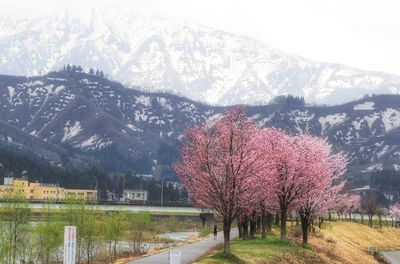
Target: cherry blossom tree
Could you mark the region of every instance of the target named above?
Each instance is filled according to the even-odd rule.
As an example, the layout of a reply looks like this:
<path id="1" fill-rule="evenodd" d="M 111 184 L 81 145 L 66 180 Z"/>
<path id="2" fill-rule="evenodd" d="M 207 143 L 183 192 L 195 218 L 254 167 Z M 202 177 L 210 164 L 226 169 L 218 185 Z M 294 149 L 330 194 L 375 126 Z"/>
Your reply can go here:
<path id="1" fill-rule="evenodd" d="M 230 251 L 230 233 L 231 225 L 240 207 L 245 201 L 252 188 L 255 175 L 261 172 L 263 165 L 261 157 L 264 154 L 259 146 L 259 132 L 254 122 L 244 116 L 244 108 L 240 107 L 226 112 L 224 117 L 186 130 L 183 139 L 183 146 L 181 150 L 182 162 L 176 163 L 174 167 L 182 182 L 186 187 L 191 198 L 197 207 L 212 209 L 221 215 L 223 219 L 224 247 L 224 254 L 228 255 Z"/>
<path id="2" fill-rule="evenodd" d="M 303 153 L 301 160 L 303 164 L 299 173 L 310 180 L 309 191 L 304 193 L 298 200 L 299 205 L 297 210 L 301 219 L 303 238 L 303 244 L 308 244 L 308 228 L 312 220 L 328 212 L 334 207 L 344 186 L 344 182 L 336 184 L 343 175 L 347 164 L 345 156 L 342 153 L 334 154 L 326 140 L 301 134 L 298 138 L 298 145 L 301 149 Z"/>
<path id="3" fill-rule="evenodd" d="M 279 201 L 275 191 L 275 185 L 272 185 L 276 171 L 275 160 L 278 157 L 273 154 L 273 146 L 270 142 L 277 141 L 283 132 L 274 128 L 265 128 L 260 131 L 262 137 L 259 146 L 266 155 L 262 155 L 264 166 L 262 169 L 262 173 L 256 175 L 256 179 L 254 181 L 253 189 L 252 193 L 254 197 L 249 200 L 253 202 L 253 207 L 257 207 L 258 212 L 261 217 L 261 238 L 265 239 L 267 231 L 272 226 L 272 215 L 279 213 Z"/>
<path id="4" fill-rule="evenodd" d="M 292 147 L 294 143 L 293 138 L 282 131 L 277 129 L 264 129 L 262 133 L 263 135 L 262 147 L 265 152 L 270 154 L 264 157 L 264 162 L 267 168 L 265 171 L 264 178 L 268 187 L 264 183 L 263 187 L 267 188 L 266 193 L 270 191 L 273 196 L 272 201 L 276 201 L 276 203 L 271 203 L 277 206 L 276 211 L 280 212 L 281 228 L 281 238 L 286 238 L 286 218 L 289 207 L 297 197 L 301 195 L 301 191 L 297 188 L 297 184 L 294 179 L 295 175 L 294 160 L 296 159 L 295 152 Z"/>
<path id="5" fill-rule="evenodd" d="M 311 192 L 317 183 L 315 173 L 311 173 L 311 170 L 318 170 L 313 165 L 319 157 L 312 155 L 313 146 L 314 142 L 311 137 L 305 136 L 291 136 L 279 130 L 267 130 L 264 134 L 264 142 L 263 147 L 266 152 L 271 153 L 266 158 L 265 162 L 269 165 L 267 171 L 269 174 L 272 189 L 276 197 L 279 208 L 281 224 L 281 238 L 286 240 L 286 225 L 288 212 L 298 207 L 309 192 Z"/>
<path id="6" fill-rule="evenodd" d="M 351 196 L 346 193 L 344 193 L 338 196 L 334 210 L 339 218 L 339 220 L 345 221 L 346 219 L 346 215 L 350 213 L 351 212 L 352 202 L 353 204 Z"/>
<path id="7" fill-rule="evenodd" d="M 400 204 L 394 204 L 396 205 L 391 205 L 389 208 L 389 213 L 391 216 L 393 220 L 393 217 L 395 221 L 400 221 Z"/>
<path id="8" fill-rule="evenodd" d="M 361 205 L 360 195 L 348 195 L 348 199 L 346 209 L 346 211 L 349 217 L 349 220 L 352 221 L 352 214 L 356 212 L 360 209 Z"/>
<path id="9" fill-rule="evenodd" d="M 400 204 L 394 204 L 396 205 L 391 205 L 389 208 L 390 214 L 391 214 L 398 220 L 400 220 Z"/>
<path id="10" fill-rule="evenodd" d="M 274 213 L 279 213 L 281 228 L 281 238 L 286 239 L 286 224 L 288 212 L 296 212 L 300 214 L 303 228 L 303 242 L 307 244 L 307 227 L 314 218 L 334 209 L 344 196 L 340 194 L 343 188 L 344 182 L 338 183 L 340 177 L 344 174 L 347 163 L 345 156 L 341 153 L 334 154 L 326 140 L 321 139 L 307 135 L 292 136 L 278 129 L 270 128 L 259 129 L 251 119 L 245 117 L 243 107 L 225 112 L 225 116 L 208 121 L 196 127 L 187 129 L 184 134 L 181 152 L 182 161 L 175 164 L 174 168 L 188 191 L 190 197 L 197 207 L 213 210 L 222 216 L 224 229 L 224 255 L 229 254 L 229 248 L 230 230 L 232 222 L 236 218 L 240 229 L 247 233 L 249 220 L 251 237 L 256 231 L 257 221 L 262 224 L 262 237 L 266 237 L 266 223 L 267 215 Z M 356 203 L 350 198 L 352 206 Z"/>

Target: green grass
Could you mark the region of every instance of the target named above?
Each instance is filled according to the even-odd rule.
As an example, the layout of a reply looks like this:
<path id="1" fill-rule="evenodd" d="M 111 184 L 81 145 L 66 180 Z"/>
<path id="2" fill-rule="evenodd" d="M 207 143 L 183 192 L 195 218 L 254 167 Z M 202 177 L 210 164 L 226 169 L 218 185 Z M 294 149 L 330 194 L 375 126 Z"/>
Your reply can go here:
<path id="1" fill-rule="evenodd" d="M 286 240 L 282 240 L 274 235 L 269 234 L 266 240 L 264 240 L 257 238 L 250 240 L 235 240 L 231 242 L 231 255 L 227 258 L 224 257 L 222 249 L 220 249 L 214 252 L 195 263 L 200 264 L 213 264 L 220 263 L 227 264 L 236 263 L 240 264 L 245 263 L 317 263 L 324 263 L 317 254 L 308 248 L 306 248 Z"/>

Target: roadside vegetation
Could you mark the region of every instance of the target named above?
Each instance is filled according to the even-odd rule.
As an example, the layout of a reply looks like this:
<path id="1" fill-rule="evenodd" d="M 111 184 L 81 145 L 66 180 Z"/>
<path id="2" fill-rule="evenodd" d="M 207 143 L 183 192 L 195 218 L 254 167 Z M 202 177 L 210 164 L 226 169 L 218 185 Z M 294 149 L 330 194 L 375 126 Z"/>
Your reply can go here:
<path id="1" fill-rule="evenodd" d="M 174 217 L 164 216 L 157 218 L 146 212 L 133 213 L 121 210 L 115 211 L 100 211 L 94 204 L 86 204 L 83 200 L 70 197 L 66 200 L 63 208 L 58 210 L 47 208 L 34 212 L 30 210 L 28 201 L 20 195 L 13 194 L 2 201 L 0 208 L 0 264 L 19 264 L 23 263 L 36 264 L 51 264 L 62 263 L 63 258 L 62 249 L 64 234 L 64 226 L 69 225 L 77 227 L 77 248 L 76 263 L 82 264 L 114 263 L 121 258 L 135 258 L 154 250 L 158 250 L 178 243 L 170 238 L 159 235 L 168 232 L 185 231 L 198 229 L 198 238 L 203 233 L 199 222 L 195 223 L 189 220 L 178 220 Z M 32 223 L 32 219 L 37 220 Z"/>

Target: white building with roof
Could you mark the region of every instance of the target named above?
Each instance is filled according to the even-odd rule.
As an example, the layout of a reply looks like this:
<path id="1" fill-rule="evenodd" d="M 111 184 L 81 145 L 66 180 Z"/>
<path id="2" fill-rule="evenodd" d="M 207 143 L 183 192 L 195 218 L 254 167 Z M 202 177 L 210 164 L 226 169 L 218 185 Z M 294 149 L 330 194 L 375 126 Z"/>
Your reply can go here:
<path id="1" fill-rule="evenodd" d="M 147 201 L 148 197 L 148 191 L 146 190 L 130 190 L 128 189 L 123 191 L 123 195 L 122 200 L 125 201 Z"/>

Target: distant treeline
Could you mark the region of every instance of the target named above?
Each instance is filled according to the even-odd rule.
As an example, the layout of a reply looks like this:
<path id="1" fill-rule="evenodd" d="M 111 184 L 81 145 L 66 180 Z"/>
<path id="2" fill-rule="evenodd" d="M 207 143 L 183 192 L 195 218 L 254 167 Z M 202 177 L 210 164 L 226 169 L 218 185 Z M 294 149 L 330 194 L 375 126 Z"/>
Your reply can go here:
<path id="1" fill-rule="evenodd" d="M 66 65 L 65 65 L 58 71 L 63 72 L 72 72 L 70 73 L 79 72 L 85 72 L 83 68 L 79 65 L 72 65 L 68 64 Z M 103 72 L 102 70 L 90 68 L 87 72 L 88 74 L 97 76 L 103 78 L 105 77 Z"/>
<path id="2" fill-rule="evenodd" d="M 144 179 L 139 175 L 147 172 L 151 166 L 150 160 L 146 157 L 139 158 L 136 162 L 138 168 L 140 168 L 137 173 L 130 172 L 123 175 L 109 175 L 94 167 L 81 170 L 74 168 L 64 168 L 52 165 L 45 159 L 31 153 L 25 153 L 2 147 L 0 147 L 0 184 L 2 184 L 4 177 L 11 176 L 16 177 L 27 176 L 30 182 L 54 183 L 66 188 L 77 188 L 98 189 L 102 199 L 107 199 L 107 191 L 114 192 L 120 197 L 124 189 L 144 189 L 149 191 L 149 201 L 160 201 L 161 195 L 161 181 L 154 179 Z M 187 199 L 187 195 L 184 191 L 174 188 L 172 184 L 168 184 L 164 180 L 164 202 L 185 202 Z M 170 169 L 170 166 L 165 167 Z"/>
<path id="3" fill-rule="evenodd" d="M 274 97 L 271 101 L 271 104 L 276 104 L 290 106 L 305 106 L 305 101 L 304 97 L 300 97 L 289 95 L 282 95 Z"/>

